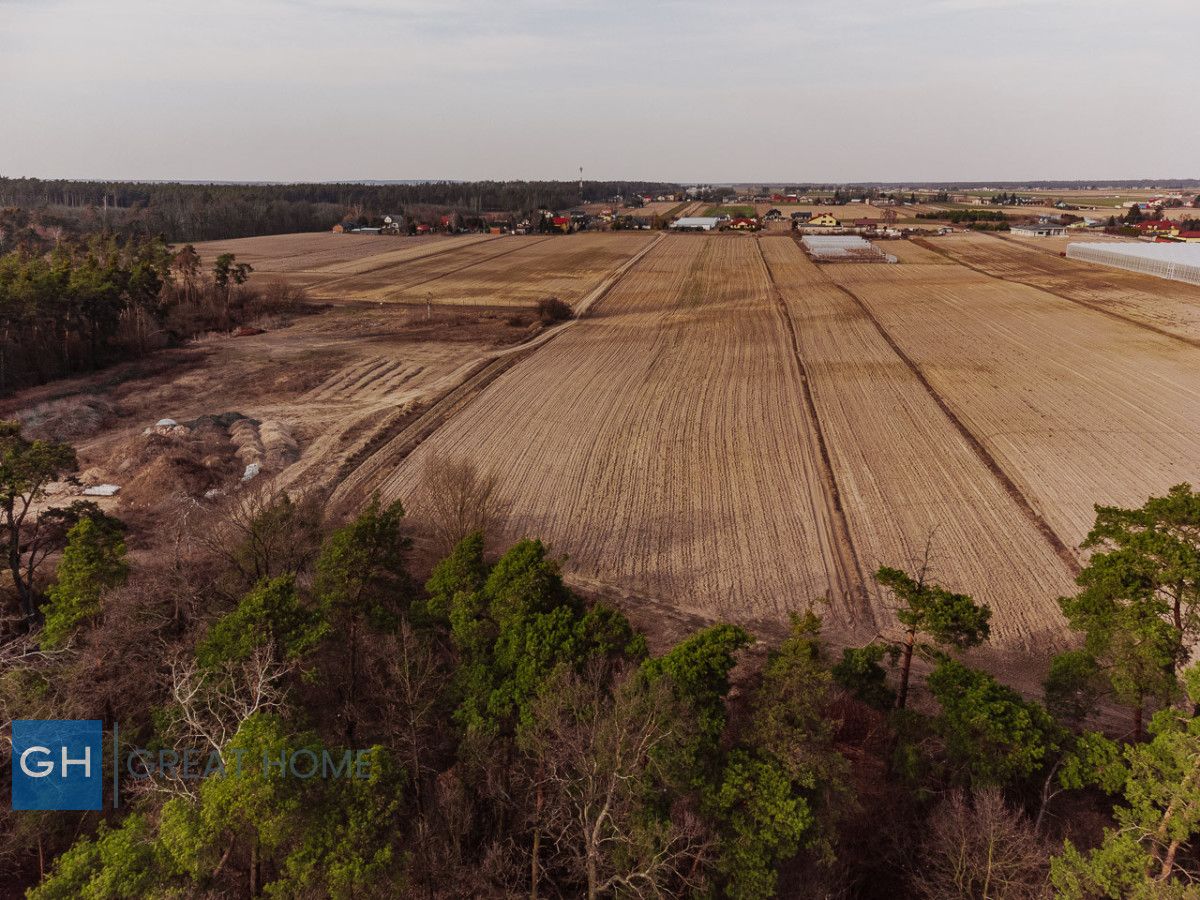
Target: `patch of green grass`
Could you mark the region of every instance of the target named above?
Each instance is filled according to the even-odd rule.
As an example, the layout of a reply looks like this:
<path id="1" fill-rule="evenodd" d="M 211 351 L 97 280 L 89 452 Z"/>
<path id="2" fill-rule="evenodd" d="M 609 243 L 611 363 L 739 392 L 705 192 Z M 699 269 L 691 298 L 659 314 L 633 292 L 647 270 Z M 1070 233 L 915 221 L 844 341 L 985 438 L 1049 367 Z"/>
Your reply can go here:
<path id="1" fill-rule="evenodd" d="M 726 215 L 733 217 L 756 217 L 755 207 L 747 205 L 738 205 L 736 206 L 712 206 L 705 211 L 704 216 L 709 217 L 715 217 Z"/>

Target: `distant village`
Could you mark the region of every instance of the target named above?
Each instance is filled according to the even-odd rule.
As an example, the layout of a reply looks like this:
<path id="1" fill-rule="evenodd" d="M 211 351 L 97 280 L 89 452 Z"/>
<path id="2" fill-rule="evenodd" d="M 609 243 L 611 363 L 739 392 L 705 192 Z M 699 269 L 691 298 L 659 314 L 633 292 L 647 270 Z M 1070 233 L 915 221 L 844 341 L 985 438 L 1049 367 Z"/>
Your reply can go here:
<path id="1" fill-rule="evenodd" d="M 617 196 L 559 211 L 542 207 L 524 213 L 504 212 L 471 213 L 411 210 L 378 216 L 351 215 L 332 227 L 336 233 L 407 235 L 478 233 L 495 234 L 567 234 L 584 231 L 669 230 L 678 232 L 751 231 L 787 228 L 810 235 L 860 235 L 878 239 L 898 239 L 910 234 L 947 233 L 957 230 L 1007 231 L 1019 236 L 1051 237 L 1084 230 L 1099 230 L 1161 242 L 1200 242 L 1200 210 L 1195 217 L 1168 218 L 1164 210 L 1195 206 L 1200 199 L 1175 193 L 1122 203 L 1120 207 L 1082 207 L 1064 199 L 1057 200 L 1008 192 L 968 193 L 835 189 L 832 193 L 740 191 L 696 185 L 676 194 Z"/>

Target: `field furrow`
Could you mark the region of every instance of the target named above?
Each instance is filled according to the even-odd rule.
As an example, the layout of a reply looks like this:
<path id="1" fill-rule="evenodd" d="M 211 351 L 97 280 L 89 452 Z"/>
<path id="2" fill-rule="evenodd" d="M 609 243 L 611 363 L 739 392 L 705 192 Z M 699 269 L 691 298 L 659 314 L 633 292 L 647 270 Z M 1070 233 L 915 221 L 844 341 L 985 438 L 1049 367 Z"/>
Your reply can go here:
<path id="1" fill-rule="evenodd" d="M 375 301 L 393 301 L 401 299 L 406 292 L 500 258 L 527 252 L 532 248 L 554 238 L 527 236 L 510 236 L 458 245 L 451 251 L 403 259 L 388 265 L 374 266 L 360 273 L 324 279 L 309 285 L 309 291 L 315 297 L 332 299 L 341 298 Z M 423 301 L 430 290 L 402 298 L 410 302 Z"/>
<path id="2" fill-rule="evenodd" d="M 922 559 L 928 545 L 934 579 L 989 603 L 994 611 L 992 640 L 1004 647 L 1044 646 L 1046 639 L 1061 640 L 1062 628 L 1055 611 L 1054 597 L 1070 590 L 1072 572 L 959 432 L 930 393 L 851 297 L 827 280 L 791 239 L 767 237 L 759 242 L 793 321 L 856 551 L 868 573 L 881 565 L 905 566 Z M 884 623 L 890 618 L 880 607 L 876 617 Z M 884 600 L 872 592 L 875 604 Z"/>
<path id="3" fill-rule="evenodd" d="M 984 235 L 955 236 L 936 240 L 932 245 L 953 259 L 995 277 L 1037 288 L 1200 346 L 1200 287 L 1066 258 L 1011 239 Z"/>
<path id="4" fill-rule="evenodd" d="M 1068 547 L 1077 547 L 1093 521 L 1093 503 L 1133 506 L 1179 482 L 1197 480 L 1200 470 L 1194 450 L 1200 434 L 1200 351 L 1181 342 L 1097 312 L 1036 288 L 994 278 L 958 265 L 912 264 L 884 266 L 824 265 L 821 272 L 856 296 L 915 365 L 968 431 L 982 444 L 1038 514 Z"/>
<path id="5" fill-rule="evenodd" d="M 448 457 L 465 457 L 495 472 L 514 513 L 506 537 L 540 536 L 569 557 L 569 572 L 641 595 L 669 598 L 679 606 L 735 619 L 774 618 L 824 596 L 835 597 L 845 631 L 847 586 L 836 569 L 834 541 L 814 431 L 803 403 L 801 377 L 754 241 L 681 235 L 663 240 L 615 287 L 593 314 L 502 375 L 423 443 L 382 483 L 385 497 L 402 497 L 419 519 L 424 466 Z"/>
<path id="6" fill-rule="evenodd" d="M 519 253 L 498 254 L 390 295 L 390 299 L 411 303 L 430 301 L 438 304 L 515 306 L 533 308 L 540 299 L 555 297 L 574 305 L 605 273 L 617 268 L 654 239 L 648 232 L 610 233 L 582 234 L 540 239 L 538 243 L 524 247 Z"/>

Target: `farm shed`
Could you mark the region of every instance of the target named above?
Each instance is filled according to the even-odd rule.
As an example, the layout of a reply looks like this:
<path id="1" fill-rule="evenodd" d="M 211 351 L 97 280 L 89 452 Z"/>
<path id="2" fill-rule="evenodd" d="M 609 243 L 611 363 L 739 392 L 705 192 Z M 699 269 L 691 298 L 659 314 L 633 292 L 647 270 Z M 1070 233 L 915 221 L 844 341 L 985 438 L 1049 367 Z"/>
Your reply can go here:
<path id="1" fill-rule="evenodd" d="M 719 224 L 721 220 L 716 217 L 682 217 L 671 224 L 671 228 L 677 230 L 708 231 L 715 229 Z"/>
<path id="2" fill-rule="evenodd" d="M 1200 285 L 1200 245 L 1177 243 L 1070 243 L 1065 254 L 1070 258 L 1086 261 L 1156 276 L 1162 278 Z"/>
<path id="3" fill-rule="evenodd" d="M 1065 227 L 1057 223 L 1034 223 L 1028 224 L 1012 225 L 1010 229 L 1012 234 L 1028 236 L 1059 236 L 1065 234 Z"/>
<path id="4" fill-rule="evenodd" d="M 816 235 L 803 237 L 802 242 L 809 255 L 815 262 L 898 262 L 896 257 L 885 253 L 876 246 L 857 235 Z"/>

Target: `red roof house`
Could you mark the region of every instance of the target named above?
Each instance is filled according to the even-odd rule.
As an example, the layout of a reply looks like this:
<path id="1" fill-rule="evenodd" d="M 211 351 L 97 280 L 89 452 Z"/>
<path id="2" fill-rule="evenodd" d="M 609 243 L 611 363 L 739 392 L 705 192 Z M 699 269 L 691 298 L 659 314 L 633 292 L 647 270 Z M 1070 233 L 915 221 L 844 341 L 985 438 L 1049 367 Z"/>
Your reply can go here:
<path id="1" fill-rule="evenodd" d="M 1142 222 L 1136 223 L 1136 228 L 1143 233 L 1148 234 L 1167 233 L 1177 227 L 1176 223 L 1166 220 L 1148 220 Z"/>

